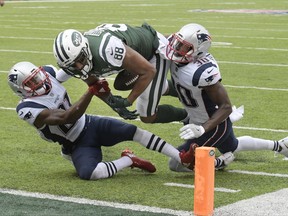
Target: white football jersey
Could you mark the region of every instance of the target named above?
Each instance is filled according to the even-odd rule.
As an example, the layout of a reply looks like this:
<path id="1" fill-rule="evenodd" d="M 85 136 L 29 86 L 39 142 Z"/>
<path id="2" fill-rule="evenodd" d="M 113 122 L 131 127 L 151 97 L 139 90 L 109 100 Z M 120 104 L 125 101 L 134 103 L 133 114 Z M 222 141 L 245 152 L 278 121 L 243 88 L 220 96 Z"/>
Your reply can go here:
<path id="1" fill-rule="evenodd" d="M 178 66 L 174 63 L 172 63 L 171 68 L 171 73 L 175 89 L 176 89 L 179 95 L 179 98 L 186 110 L 190 119 L 188 123 L 192 123 L 200 125 L 207 121 L 210 117 L 217 109 L 217 105 L 213 103 L 205 92 L 201 87 L 213 85 L 214 84 L 221 80 L 221 76 L 218 65 L 216 61 L 211 54 L 207 53 L 206 56 L 199 59 L 194 63 L 192 62 L 188 64 Z"/>
<path id="2" fill-rule="evenodd" d="M 49 93 L 45 95 L 24 99 L 20 101 L 16 109 L 19 117 L 31 125 L 35 127 L 34 122 L 37 117 L 42 110 L 47 109 L 62 109 L 67 110 L 71 105 L 70 100 L 65 88 L 51 75 L 48 73 L 51 81 L 52 87 Z M 74 142 L 82 131 L 85 125 L 85 115 L 82 116 L 78 121 L 73 124 L 57 125 L 45 125 L 41 128 L 37 129 L 41 137 L 46 140 L 55 142 L 64 143 Z M 43 68 L 47 71 L 45 67 Z"/>

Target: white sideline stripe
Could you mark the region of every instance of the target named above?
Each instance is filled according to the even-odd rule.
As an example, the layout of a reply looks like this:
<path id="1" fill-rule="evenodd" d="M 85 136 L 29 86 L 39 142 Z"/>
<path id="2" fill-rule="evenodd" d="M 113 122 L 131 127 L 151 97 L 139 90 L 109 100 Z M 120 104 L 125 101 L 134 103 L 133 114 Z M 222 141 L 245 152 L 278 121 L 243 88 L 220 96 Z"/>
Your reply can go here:
<path id="1" fill-rule="evenodd" d="M 260 128 L 247 127 L 237 126 L 233 126 L 233 128 L 247 130 L 252 130 L 263 131 L 276 132 L 287 133 L 288 131 L 288 130 L 280 130 L 276 129 Z"/>
<path id="2" fill-rule="evenodd" d="M 15 53 L 13 52 L 18 53 L 30 53 L 45 54 L 49 54 L 49 55 L 53 54 L 53 52 L 49 52 L 37 51 L 21 50 L 14 50 L 0 49 L 0 52 L 11 52 Z"/>
<path id="3" fill-rule="evenodd" d="M 239 201 L 225 206 L 220 207 L 215 209 L 213 216 L 244 216 L 242 215 L 251 216 L 287 216 L 287 208 L 288 192 L 288 188 L 285 188 L 272 193 L 268 193 L 248 199 Z"/>
<path id="4" fill-rule="evenodd" d="M 4 107 L 0 107 L 0 109 L 9 110 L 14 110 L 15 112 L 16 108 L 12 108 Z"/>
<path id="5" fill-rule="evenodd" d="M 11 39 L 26 40 L 46 40 L 53 41 L 53 38 L 44 38 L 30 37 L 22 37 L 8 36 L 0 36 L 0 38 L 4 38 L 7 39 L 5 38 Z"/>
<path id="6" fill-rule="evenodd" d="M 184 216 L 188 216 L 192 215 L 192 212 L 186 211 L 181 211 L 170 209 L 154 207 L 141 205 L 128 204 L 124 204 L 115 202 L 111 202 L 95 200 L 87 199 L 83 198 L 79 198 L 60 196 L 53 195 L 49 194 L 37 193 L 28 192 L 19 190 L 15 190 L 7 189 L 0 188 L 0 193 L 7 194 L 17 195 L 20 196 L 36 198 L 45 199 L 55 200 L 60 201 L 76 203 L 81 204 L 86 204 L 98 206 L 113 207 L 111 208 L 127 209 L 135 211 L 147 212 L 160 213 L 175 215 Z"/>
<path id="7" fill-rule="evenodd" d="M 288 174 L 271 173 L 261 172 L 256 172 L 241 170 L 226 170 L 227 172 L 234 173 L 244 174 L 253 175 L 267 176 L 278 177 L 284 178 L 288 178 Z"/>
<path id="8" fill-rule="evenodd" d="M 288 133 L 288 130 L 284 130 L 263 128 L 259 128 L 247 127 L 237 126 L 233 126 L 233 128 L 247 130 L 264 131 L 274 132 L 283 133 Z M 4 107 L 0 107 L 0 109 L 7 110 L 11 110 L 15 111 L 15 108 Z M 108 117 L 114 118 L 116 119 L 123 120 L 123 118 L 116 116 L 105 116 Z M 183 124 L 180 122 L 172 122 L 170 123 L 177 124 Z M 140 121 L 139 117 L 138 119 L 133 120 L 135 121 Z M 102 115 L 97 115 L 100 116 Z"/>
<path id="9" fill-rule="evenodd" d="M 193 185 L 188 184 L 174 183 L 164 183 L 165 186 L 183 187 L 186 188 L 195 188 L 195 186 Z M 214 191 L 220 192 L 231 193 L 236 193 L 242 191 L 240 190 L 236 190 L 224 188 L 220 187 L 222 188 L 214 188 Z"/>
<path id="10" fill-rule="evenodd" d="M 274 51 L 287 52 L 288 50 L 288 49 L 272 48 L 255 47 L 242 47 L 230 46 L 226 46 L 229 45 L 230 44 L 217 44 L 217 45 L 213 47 L 214 49 L 214 47 L 217 48 L 221 48 L 236 49 L 240 49 L 244 50 L 242 49 L 253 50 L 259 50 L 270 51 Z M 226 45 L 224 46 L 222 45 Z"/>
<path id="11" fill-rule="evenodd" d="M 41 3 L 46 2 L 44 3 L 51 2 L 102 2 L 107 1 L 111 2 L 118 1 L 123 1 L 121 0 L 31 0 L 22 2 L 24 1 L 22 0 L 16 0 L 12 1 L 6 1 L 5 4 L 8 3 L 8 4 L 13 3 L 31 3 L 29 2 Z M 131 0 L 134 1 L 136 0 Z"/>
<path id="12" fill-rule="evenodd" d="M 235 88 L 250 89 L 263 90 L 278 91 L 288 91 L 288 89 L 272 88 L 263 87 L 247 86 L 239 86 L 227 85 L 223 85 L 226 87 Z"/>
<path id="13" fill-rule="evenodd" d="M 246 65 L 259 66 L 278 67 L 288 67 L 288 65 L 286 64 L 268 64 L 258 63 L 254 62 L 256 63 L 248 62 L 238 62 L 222 61 L 218 61 L 218 63 L 223 64 L 235 64 Z"/>

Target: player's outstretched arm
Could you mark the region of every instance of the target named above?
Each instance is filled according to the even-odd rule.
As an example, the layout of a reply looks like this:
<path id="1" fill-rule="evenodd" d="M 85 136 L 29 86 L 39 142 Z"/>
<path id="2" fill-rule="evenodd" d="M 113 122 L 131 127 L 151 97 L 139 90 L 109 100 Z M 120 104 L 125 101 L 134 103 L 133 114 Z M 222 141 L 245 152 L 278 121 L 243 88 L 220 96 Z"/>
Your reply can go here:
<path id="1" fill-rule="evenodd" d="M 34 123 L 34 124 L 37 128 L 41 128 L 44 124 L 51 125 L 55 125 L 70 124 L 76 122 L 85 112 L 93 96 L 94 86 L 90 86 L 88 90 L 84 93 L 82 97 L 68 109 L 67 110 L 59 109 L 51 109 L 53 110 L 46 109 L 41 112 L 37 117 Z"/>

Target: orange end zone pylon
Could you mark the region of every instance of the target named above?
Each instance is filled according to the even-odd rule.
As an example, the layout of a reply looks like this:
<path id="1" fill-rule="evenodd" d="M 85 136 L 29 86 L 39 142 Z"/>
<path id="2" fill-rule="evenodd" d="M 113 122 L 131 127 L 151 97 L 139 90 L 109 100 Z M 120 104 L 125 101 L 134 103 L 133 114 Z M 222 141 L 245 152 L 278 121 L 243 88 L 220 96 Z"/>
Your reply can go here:
<path id="1" fill-rule="evenodd" d="M 214 163 L 215 157 L 215 148 L 211 147 L 198 147 L 195 151 L 195 168 L 194 187 L 195 185 L 194 194 L 194 216 L 212 216 L 214 208 L 214 189 L 215 167 Z"/>

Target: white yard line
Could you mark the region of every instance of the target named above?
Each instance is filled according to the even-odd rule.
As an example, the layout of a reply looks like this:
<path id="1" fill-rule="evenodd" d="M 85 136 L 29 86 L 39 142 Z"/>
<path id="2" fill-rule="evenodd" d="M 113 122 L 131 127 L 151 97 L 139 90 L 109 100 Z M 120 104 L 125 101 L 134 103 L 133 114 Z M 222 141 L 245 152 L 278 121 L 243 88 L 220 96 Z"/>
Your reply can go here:
<path id="1" fill-rule="evenodd" d="M 188 188 L 195 188 L 195 186 L 190 184 L 186 184 L 174 183 L 164 183 L 165 186 L 181 187 Z M 222 188 L 214 188 L 214 191 L 220 192 L 231 193 L 236 193 L 242 191 L 240 190 L 236 190 L 225 188 L 220 187 Z"/>
<path id="2" fill-rule="evenodd" d="M 261 172 L 246 171 L 244 170 L 226 170 L 227 172 L 234 173 L 244 174 L 253 175 L 267 176 L 278 177 L 284 178 L 288 178 L 288 174 L 271 173 Z"/>

